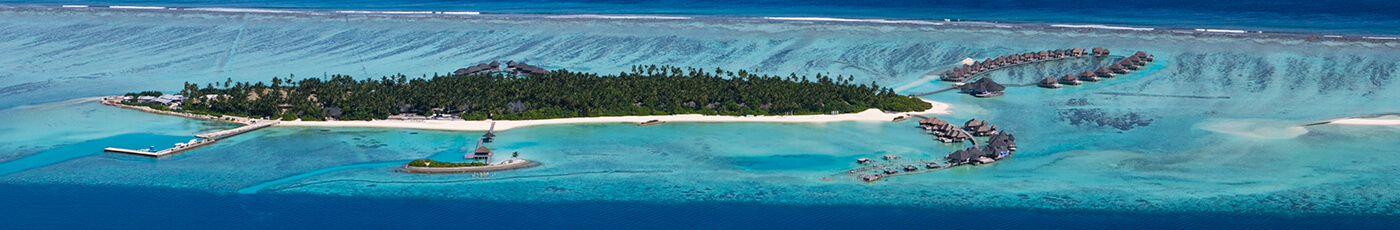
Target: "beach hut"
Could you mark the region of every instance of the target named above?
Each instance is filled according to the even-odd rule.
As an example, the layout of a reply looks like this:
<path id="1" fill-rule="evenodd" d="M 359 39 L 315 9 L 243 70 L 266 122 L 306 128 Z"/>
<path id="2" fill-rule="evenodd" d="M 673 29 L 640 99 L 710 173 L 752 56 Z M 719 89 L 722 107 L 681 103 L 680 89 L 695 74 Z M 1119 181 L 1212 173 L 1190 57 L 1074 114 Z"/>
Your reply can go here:
<path id="1" fill-rule="evenodd" d="M 1060 88 L 1063 86 L 1062 85 L 1058 83 L 1056 79 L 1053 77 L 1047 77 L 1038 82 L 1038 86 L 1046 88 Z"/>
<path id="2" fill-rule="evenodd" d="M 467 75 L 469 71 L 469 69 L 467 68 L 460 68 L 453 72 L 453 75 Z"/>
<path id="3" fill-rule="evenodd" d="M 1052 54 L 1048 51 L 1042 51 L 1037 54 L 1037 59 L 1040 60 L 1048 60 L 1052 58 Z"/>
<path id="4" fill-rule="evenodd" d="M 1078 75 L 1079 79 L 1083 81 L 1099 81 L 1100 79 L 1091 71 L 1085 71 Z"/>
<path id="5" fill-rule="evenodd" d="M 1134 56 L 1132 57 L 1136 57 L 1144 59 L 1147 58 L 1148 55 L 1144 52 L 1142 51 L 1138 51 L 1132 55 Z"/>
<path id="6" fill-rule="evenodd" d="M 1115 74 L 1110 70 L 1106 67 L 1102 67 L 1094 71 L 1094 75 L 1095 73 L 1098 77 L 1105 78 L 1110 78 L 1115 77 Z"/>
<path id="7" fill-rule="evenodd" d="M 1079 56 L 1083 56 L 1087 54 L 1086 50 L 1082 48 L 1072 48 L 1070 52 L 1072 56 L 1079 57 Z"/>
<path id="8" fill-rule="evenodd" d="M 494 61 L 494 60 L 488 64 L 488 67 L 491 69 L 495 69 L 499 68 L 501 64 L 497 61 Z"/>
<path id="9" fill-rule="evenodd" d="M 513 61 L 508 61 L 506 64 L 507 68 L 515 68 L 517 65 L 517 63 Z"/>
<path id="10" fill-rule="evenodd" d="M 1063 84 L 1072 85 L 1078 85 L 1082 83 L 1077 77 L 1071 74 L 1067 74 L 1059 79 L 1059 82 Z"/>

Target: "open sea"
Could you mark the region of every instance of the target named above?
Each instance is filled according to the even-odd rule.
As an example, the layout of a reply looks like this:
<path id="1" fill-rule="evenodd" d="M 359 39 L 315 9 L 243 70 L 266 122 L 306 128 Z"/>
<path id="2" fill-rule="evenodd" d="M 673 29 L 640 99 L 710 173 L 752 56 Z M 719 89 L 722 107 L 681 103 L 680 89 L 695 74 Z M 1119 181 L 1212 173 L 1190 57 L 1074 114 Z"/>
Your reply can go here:
<path id="1" fill-rule="evenodd" d="M 1400 223 L 1400 126 L 1299 125 L 1340 118 L 1400 113 L 1400 1 L 835 1 L 255 1 L 0 1 L 0 208 L 0 221 L 6 229 L 375 228 L 728 229 L 1021 228 L 1119 229 L 1395 229 Z M 1008 54 L 1071 47 L 1105 47 L 1120 55 L 1142 50 L 1157 57 L 1145 69 L 1100 82 L 1059 89 L 1011 86 L 1003 97 L 985 99 L 947 92 L 923 97 L 954 105 L 945 121 L 986 120 L 1016 135 L 1019 149 L 1009 160 L 866 183 L 820 179 L 855 166 L 854 159 L 890 154 L 908 158 L 937 158 L 966 145 L 938 143 L 907 122 L 761 123 L 591 124 L 526 127 L 502 131 L 490 148 L 544 163 L 536 168 L 484 174 L 406 174 L 394 170 L 413 159 L 457 160 L 482 132 L 357 128 L 276 127 L 245 134 L 168 158 L 152 159 L 101 152 L 103 147 L 160 147 L 233 126 L 101 106 L 92 97 L 148 90 L 177 90 L 184 82 L 265 81 L 275 77 L 431 75 L 482 62 L 516 60 L 547 68 L 616 74 L 634 65 L 667 65 L 749 70 L 762 74 L 849 75 L 912 95 L 949 86 L 929 77 L 967 57 L 979 60 Z M 988 75 L 1000 83 L 1017 84 L 1102 66 L 1106 59 L 1078 59 L 1017 66 Z"/>

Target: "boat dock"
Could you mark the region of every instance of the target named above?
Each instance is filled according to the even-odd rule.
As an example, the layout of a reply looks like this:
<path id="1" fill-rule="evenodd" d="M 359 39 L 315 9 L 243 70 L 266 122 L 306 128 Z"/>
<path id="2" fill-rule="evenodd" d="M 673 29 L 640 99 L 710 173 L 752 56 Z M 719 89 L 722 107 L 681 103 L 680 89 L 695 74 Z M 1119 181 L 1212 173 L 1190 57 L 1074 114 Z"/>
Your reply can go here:
<path id="1" fill-rule="evenodd" d="M 237 128 L 210 133 L 196 135 L 197 138 L 184 143 L 176 143 L 173 147 L 155 152 L 154 148 L 146 150 L 137 150 L 109 147 L 104 149 L 105 152 L 109 152 L 129 154 L 159 158 L 204 146 L 214 143 L 221 139 L 272 126 L 280 123 L 276 121 L 271 121 L 243 126 Z"/>

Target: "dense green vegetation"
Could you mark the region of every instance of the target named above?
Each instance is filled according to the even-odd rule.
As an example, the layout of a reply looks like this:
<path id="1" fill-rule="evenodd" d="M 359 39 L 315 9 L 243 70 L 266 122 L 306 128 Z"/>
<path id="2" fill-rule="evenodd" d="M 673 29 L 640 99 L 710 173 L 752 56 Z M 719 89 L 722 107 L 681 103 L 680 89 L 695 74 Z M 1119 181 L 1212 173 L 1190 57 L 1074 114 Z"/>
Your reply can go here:
<path id="1" fill-rule="evenodd" d="M 753 75 L 741 70 L 737 72 L 660 66 L 635 66 L 631 72 L 605 76 L 560 70 L 538 75 L 518 76 L 499 74 L 458 75 L 409 78 L 403 75 L 357 80 L 349 76 L 335 75 L 327 79 L 309 78 L 293 81 L 292 77 L 272 79 L 270 83 L 223 82 L 200 85 L 187 83 L 180 94 L 190 98 L 180 109 L 203 114 L 223 114 L 289 120 L 295 119 L 318 120 L 323 117 L 335 117 L 341 120 L 385 119 L 394 114 L 457 115 L 467 120 L 496 119 L 504 120 L 633 115 L 704 114 L 715 115 L 759 115 L 851 113 L 873 108 L 894 112 L 927 110 L 931 105 L 916 98 L 896 94 L 892 90 L 874 85 L 854 84 L 852 77 L 818 75 L 814 77 Z"/>
<path id="2" fill-rule="evenodd" d="M 479 162 L 441 162 L 435 161 L 428 159 L 423 159 L 419 160 L 415 160 L 410 162 L 407 166 L 420 167 L 464 167 L 485 166 L 487 163 Z"/>

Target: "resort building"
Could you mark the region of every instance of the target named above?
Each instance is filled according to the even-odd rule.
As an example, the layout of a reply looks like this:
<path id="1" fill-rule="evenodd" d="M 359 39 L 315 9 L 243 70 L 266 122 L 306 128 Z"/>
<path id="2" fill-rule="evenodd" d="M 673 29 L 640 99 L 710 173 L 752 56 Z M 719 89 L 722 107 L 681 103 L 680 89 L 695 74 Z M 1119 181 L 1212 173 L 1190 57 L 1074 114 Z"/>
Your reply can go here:
<path id="1" fill-rule="evenodd" d="M 1005 86 L 996 83 L 988 78 L 982 78 L 977 81 L 959 86 L 964 92 L 971 94 L 977 97 L 990 97 L 1002 95 L 1005 88 Z"/>

